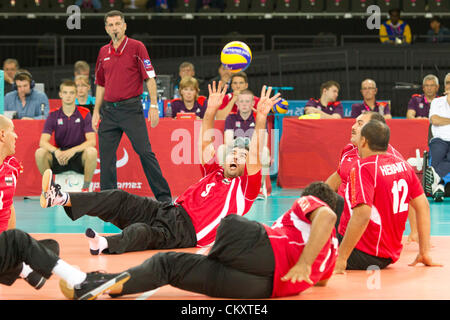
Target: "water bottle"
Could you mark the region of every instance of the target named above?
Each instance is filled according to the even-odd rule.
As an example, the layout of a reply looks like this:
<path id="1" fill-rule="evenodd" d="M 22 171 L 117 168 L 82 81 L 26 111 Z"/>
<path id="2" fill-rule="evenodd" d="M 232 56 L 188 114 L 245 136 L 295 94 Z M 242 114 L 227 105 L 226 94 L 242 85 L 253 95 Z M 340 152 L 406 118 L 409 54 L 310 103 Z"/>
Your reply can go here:
<path id="1" fill-rule="evenodd" d="M 179 89 L 178 85 L 177 84 L 174 88 L 174 94 L 173 98 L 176 99 L 176 98 L 180 98 Z"/>
<path id="2" fill-rule="evenodd" d="M 166 117 L 172 117 L 172 115 L 171 102 L 169 101 L 167 105 L 165 116 Z"/>
<path id="3" fill-rule="evenodd" d="M 143 95 L 142 93 L 141 98 L 143 109 L 144 114 L 145 118 L 148 118 L 148 113 L 150 105 L 149 95 L 148 92 L 143 92 Z"/>
<path id="4" fill-rule="evenodd" d="M 158 100 L 157 102 L 159 113 L 159 118 L 164 117 L 164 102 L 162 98 L 160 97 L 162 96 L 158 96 Z"/>

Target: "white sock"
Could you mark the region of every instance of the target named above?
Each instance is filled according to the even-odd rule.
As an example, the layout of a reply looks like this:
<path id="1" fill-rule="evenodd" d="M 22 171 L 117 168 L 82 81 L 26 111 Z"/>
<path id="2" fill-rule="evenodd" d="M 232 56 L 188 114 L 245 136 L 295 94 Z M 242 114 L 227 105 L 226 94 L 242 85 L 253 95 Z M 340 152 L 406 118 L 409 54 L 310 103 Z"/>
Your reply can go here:
<path id="1" fill-rule="evenodd" d="M 23 262 L 23 266 L 20 276 L 22 278 L 26 278 L 32 271 L 33 273 L 33 269 L 28 265 L 24 263 Z"/>
<path id="2" fill-rule="evenodd" d="M 91 228 L 88 228 L 85 234 L 89 241 L 89 245 L 91 253 L 91 254 L 96 255 L 102 253 L 102 251 L 108 248 L 108 243 L 105 237 L 101 236 Z"/>
<path id="3" fill-rule="evenodd" d="M 59 259 L 56 264 L 52 271 L 52 273 L 56 274 L 67 282 L 69 286 L 73 287 L 78 284 L 82 283 L 86 278 L 86 273 L 85 273 L 73 266 L 69 264 L 61 259 Z"/>

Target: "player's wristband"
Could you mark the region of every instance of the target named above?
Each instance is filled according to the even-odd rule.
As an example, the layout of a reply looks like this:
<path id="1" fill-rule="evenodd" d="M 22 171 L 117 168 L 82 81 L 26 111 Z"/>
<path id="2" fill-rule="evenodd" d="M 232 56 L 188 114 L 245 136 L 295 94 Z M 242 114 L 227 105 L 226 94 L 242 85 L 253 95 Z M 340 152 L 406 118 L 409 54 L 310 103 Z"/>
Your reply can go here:
<path id="1" fill-rule="evenodd" d="M 150 107 L 150 109 L 158 109 L 158 105 L 154 104 L 151 104 Z"/>

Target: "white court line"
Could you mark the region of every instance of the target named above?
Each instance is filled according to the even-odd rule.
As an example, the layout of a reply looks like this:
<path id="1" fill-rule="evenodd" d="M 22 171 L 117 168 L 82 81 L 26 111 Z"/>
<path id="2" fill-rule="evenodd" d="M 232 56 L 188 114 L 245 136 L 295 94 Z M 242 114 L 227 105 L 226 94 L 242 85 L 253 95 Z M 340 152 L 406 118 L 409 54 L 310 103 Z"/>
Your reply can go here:
<path id="1" fill-rule="evenodd" d="M 156 289 L 155 289 L 145 292 L 141 295 L 136 298 L 136 300 L 146 300 L 154 294 L 160 289 L 158 288 Z M 199 249 L 194 253 L 199 254 L 204 254 L 208 251 L 209 247 L 203 247 Z"/>

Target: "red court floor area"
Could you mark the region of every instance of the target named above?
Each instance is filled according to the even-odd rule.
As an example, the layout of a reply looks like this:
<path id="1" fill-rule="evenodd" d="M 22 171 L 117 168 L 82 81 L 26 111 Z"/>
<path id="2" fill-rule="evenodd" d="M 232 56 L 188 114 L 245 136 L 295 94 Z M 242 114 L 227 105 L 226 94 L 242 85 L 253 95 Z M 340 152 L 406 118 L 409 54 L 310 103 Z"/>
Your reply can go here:
<path id="1" fill-rule="evenodd" d="M 294 300 L 419 300 L 450 300 L 450 292 L 448 288 L 450 281 L 450 236 L 433 236 L 432 241 L 433 248 L 431 252 L 433 260 L 443 264 L 443 267 L 427 267 L 420 265 L 413 267 L 408 266 L 414 259 L 418 251 L 418 243 L 406 244 L 406 237 L 404 248 L 399 261 L 384 270 L 358 271 L 349 271 L 344 275 L 335 275 L 331 278 L 326 287 L 313 287 L 298 295 L 285 299 Z M 160 251 L 148 251 L 115 255 L 90 256 L 88 248 L 88 243 L 83 234 L 31 234 L 37 239 L 52 238 L 58 241 L 61 247 L 61 258 L 85 271 L 103 270 L 109 272 L 118 272 L 139 264 L 154 254 Z M 52 276 L 41 290 L 32 289 L 24 280 L 17 280 L 12 287 L 0 286 L 0 300 L 64 300 L 65 298 L 60 291 L 58 284 L 59 280 L 57 276 Z M 165 286 L 149 292 L 121 297 L 120 300 L 147 300 L 151 299 L 166 300 L 202 300 L 213 299 L 204 295 L 185 291 L 169 286 Z M 178 251 L 205 254 L 206 250 L 195 248 L 173 250 Z M 107 294 L 98 299 L 111 299 Z"/>

